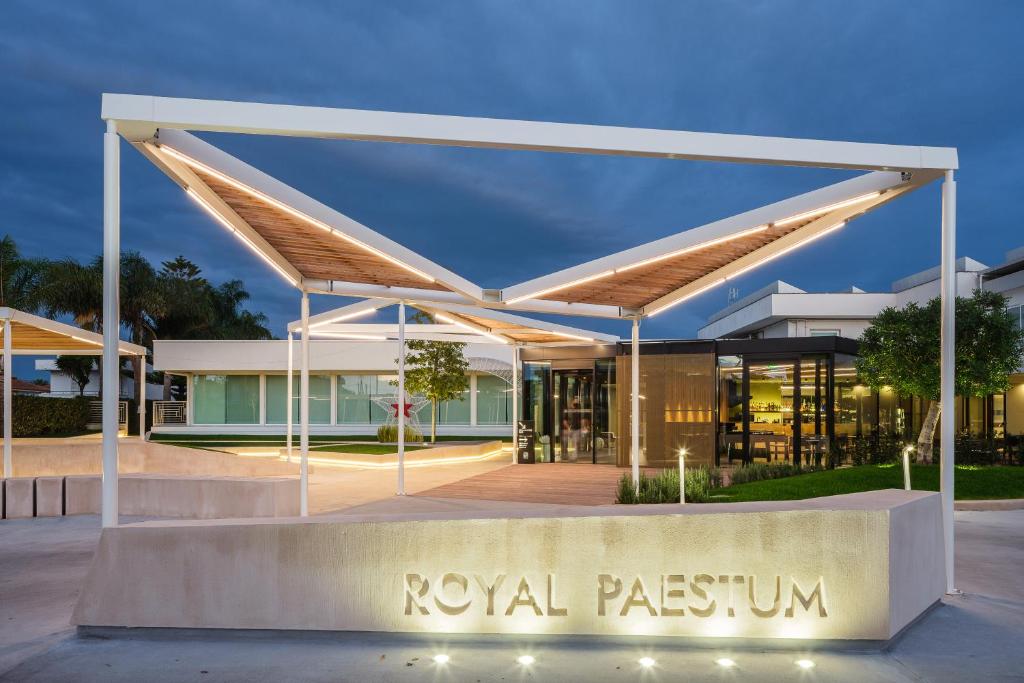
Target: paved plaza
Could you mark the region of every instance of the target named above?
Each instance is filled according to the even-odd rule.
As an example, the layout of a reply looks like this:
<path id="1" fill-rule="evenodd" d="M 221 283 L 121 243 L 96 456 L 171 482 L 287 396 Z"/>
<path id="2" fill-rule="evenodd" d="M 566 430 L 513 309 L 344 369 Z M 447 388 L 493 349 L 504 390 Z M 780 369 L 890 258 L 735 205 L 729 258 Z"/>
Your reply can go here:
<path id="1" fill-rule="evenodd" d="M 77 635 L 67 622 L 99 533 L 98 516 L 18 520 L 0 523 L 0 681 L 448 681 L 668 681 L 672 680 L 749 681 L 780 680 L 939 681 L 1024 680 L 1024 657 L 1018 643 L 1024 628 L 1024 582 L 1018 570 L 1024 561 L 1024 510 L 957 513 L 957 581 L 965 595 L 945 600 L 887 652 L 865 653 L 809 650 L 776 651 L 740 650 L 660 639 L 604 640 L 591 638 L 410 636 L 377 634 L 324 634 L 153 632 Z M 386 498 L 335 514 L 466 508 L 508 511 L 519 503 L 411 497 L 407 499 Z M 434 654 L 447 654 L 451 660 L 442 666 L 433 661 Z M 536 660 L 527 667 L 516 660 L 526 653 Z M 655 660 L 649 669 L 637 663 L 644 656 Z M 715 660 L 732 659 L 736 666 L 726 669 Z M 814 668 L 803 670 L 795 662 L 807 659 Z"/>

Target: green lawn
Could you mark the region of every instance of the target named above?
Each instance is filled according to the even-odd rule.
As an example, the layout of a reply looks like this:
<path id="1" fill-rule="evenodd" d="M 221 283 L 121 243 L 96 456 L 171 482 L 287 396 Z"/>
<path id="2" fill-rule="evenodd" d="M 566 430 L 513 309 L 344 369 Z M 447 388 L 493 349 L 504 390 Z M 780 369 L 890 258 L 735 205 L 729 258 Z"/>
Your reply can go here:
<path id="1" fill-rule="evenodd" d="M 867 465 L 817 472 L 778 479 L 753 482 L 712 490 L 712 502 L 732 502 L 770 500 L 793 500 L 882 489 L 903 487 L 902 470 L 900 466 L 884 466 Z M 955 471 L 955 496 L 957 500 L 970 500 L 1024 498 L 1024 467 L 958 467 Z M 911 475 L 912 487 L 917 490 L 939 491 L 939 466 L 913 465 Z"/>
<path id="2" fill-rule="evenodd" d="M 377 444 L 332 444 L 320 446 L 315 446 L 312 450 L 322 452 L 327 451 L 331 452 L 361 454 L 371 454 L 375 455 L 384 454 L 391 454 L 397 452 L 397 446 L 393 445 Z M 406 452 L 426 449 L 426 446 L 418 445 L 406 445 Z"/>

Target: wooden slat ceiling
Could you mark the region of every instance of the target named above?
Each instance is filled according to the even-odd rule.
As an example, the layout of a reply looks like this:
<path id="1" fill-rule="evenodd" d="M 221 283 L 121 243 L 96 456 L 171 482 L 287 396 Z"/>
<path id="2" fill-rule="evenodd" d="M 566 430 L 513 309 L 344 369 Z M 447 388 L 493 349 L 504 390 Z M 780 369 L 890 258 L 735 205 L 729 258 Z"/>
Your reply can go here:
<path id="1" fill-rule="evenodd" d="M 816 217 L 783 226 L 773 226 L 764 231 L 688 253 L 544 295 L 538 298 L 555 301 L 619 306 L 627 308 L 640 308 L 731 262 L 764 246 L 812 222 Z"/>
<path id="2" fill-rule="evenodd" d="M 94 352 L 102 348 L 100 345 L 80 341 L 68 336 L 12 320 L 11 326 L 12 336 L 12 349 L 16 351 L 47 350 L 68 351 L 69 353 L 87 351 Z M 2 327 L 0 327 L 0 339 L 2 339 Z"/>
<path id="3" fill-rule="evenodd" d="M 466 321 L 491 330 L 496 333 L 519 342 L 528 343 L 548 343 L 573 341 L 572 339 L 564 336 L 556 335 L 546 330 L 528 327 L 512 323 L 462 313 L 454 314 L 445 311 L 445 315 Z"/>
<path id="4" fill-rule="evenodd" d="M 193 169 L 196 175 L 306 278 L 346 281 L 356 283 L 438 290 L 447 290 L 444 286 L 424 279 L 372 253 L 293 216 L 221 181 L 199 169 Z"/>

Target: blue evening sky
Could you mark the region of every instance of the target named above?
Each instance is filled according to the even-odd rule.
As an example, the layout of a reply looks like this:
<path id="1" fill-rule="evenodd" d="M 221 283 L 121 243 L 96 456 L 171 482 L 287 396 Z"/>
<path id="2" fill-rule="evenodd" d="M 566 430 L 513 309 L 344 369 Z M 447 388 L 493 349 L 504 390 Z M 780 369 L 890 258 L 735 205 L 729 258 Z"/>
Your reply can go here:
<path id="1" fill-rule="evenodd" d="M 959 147 L 959 252 L 993 265 L 1024 240 L 1015 201 L 1024 191 L 1024 70 L 1020 53 L 1024 2 L 763 1 L 643 2 L 574 1 L 286 2 L 267 0 L 181 2 L 5 0 L 0 7 L 0 229 L 12 234 L 26 255 L 88 259 L 101 251 L 101 92 L 113 92 L 906 144 Z M 220 135 L 206 139 L 485 287 L 505 286 L 848 177 L 848 172 L 654 160 Z M 178 188 L 127 145 L 122 152 L 122 247 L 139 250 L 156 263 L 183 253 L 215 281 L 241 277 L 253 295 L 252 308 L 266 312 L 277 336 L 298 313 L 298 294 L 192 205 Z M 936 184 L 850 225 L 845 230 L 736 281 L 742 296 L 777 278 L 811 290 L 888 289 L 892 280 L 938 263 L 939 196 Z M 691 337 L 707 316 L 727 303 L 721 287 L 644 324 L 643 337 Z M 579 320 L 577 324 L 628 336 L 628 322 Z M 345 303 L 337 298 L 313 297 L 314 312 Z"/>

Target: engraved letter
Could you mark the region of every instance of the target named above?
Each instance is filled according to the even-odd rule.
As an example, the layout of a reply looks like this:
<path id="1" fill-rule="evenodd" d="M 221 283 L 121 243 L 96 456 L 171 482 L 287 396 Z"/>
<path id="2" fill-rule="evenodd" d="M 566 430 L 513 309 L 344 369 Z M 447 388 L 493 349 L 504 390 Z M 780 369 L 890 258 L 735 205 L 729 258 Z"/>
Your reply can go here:
<path id="1" fill-rule="evenodd" d="M 681 574 L 661 575 L 661 616 L 666 617 L 685 616 L 685 609 L 681 606 L 676 608 L 668 607 L 667 604 L 670 599 L 682 598 L 685 597 L 685 588 L 668 588 L 670 584 L 685 584 L 685 576 Z"/>
<path id="2" fill-rule="evenodd" d="M 526 577 L 523 577 L 518 586 L 516 593 L 510 602 L 505 614 L 507 616 L 511 616 L 517 606 L 527 606 L 532 607 L 536 616 L 543 616 L 543 613 L 532 594 L 531 589 Z"/>
<path id="3" fill-rule="evenodd" d="M 689 606 L 691 612 L 698 617 L 709 617 L 715 612 L 716 606 L 716 599 L 709 599 L 708 592 L 698 584 L 706 584 L 709 586 L 715 582 L 715 578 L 707 574 L 697 574 L 690 583 L 690 591 L 697 597 L 702 600 L 707 601 L 707 606 L 699 608 L 692 605 Z"/>
<path id="4" fill-rule="evenodd" d="M 600 574 L 598 577 L 598 616 L 606 616 L 606 602 L 619 596 L 622 589 L 622 584 L 621 579 L 609 574 Z"/>
<path id="5" fill-rule="evenodd" d="M 505 578 L 505 574 L 498 574 L 492 584 L 488 585 L 481 576 L 477 575 L 474 577 L 478 585 L 487 597 L 487 603 L 486 616 L 494 616 L 494 605 L 496 592 L 499 590 Z"/>
<path id="6" fill-rule="evenodd" d="M 429 583 L 427 579 L 418 574 L 406 574 L 405 607 L 405 615 L 412 615 L 414 605 L 422 616 L 430 614 L 426 607 L 421 604 L 419 600 L 425 597 L 429 590 Z"/>
<path id="7" fill-rule="evenodd" d="M 727 617 L 735 617 L 735 613 L 732 584 L 741 584 L 745 582 L 745 577 L 741 575 L 732 575 L 730 584 L 730 575 L 720 575 L 718 579 L 720 583 L 726 584 L 727 588 Z"/>
<path id="8" fill-rule="evenodd" d="M 567 609 L 554 607 L 555 587 L 555 578 L 553 574 L 547 574 L 547 616 L 567 616 Z"/>
<path id="9" fill-rule="evenodd" d="M 442 578 L 440 588 L 435 595 L 434 601 L 438 608 L 446 615 L 457 615 L 466 611 L 472 602 L 467 598 L 463 604 L 449 605 L 441 600 L 442 595 L 450 585 L 455 584 L 461 588 L 462 595 L 465 599 L 468 589 L 468 581 L 466 577 L 460 574 L 454 573 L 447 573 Z"/>
<path id="10" fill-rule="evenodd" d="M 822 577 L 819 578 L 810 596 L 805 597 L 795 579 L 791 577 L 792 581 L 792 592 L 791 603 L 785 612 L 785 617 L 793 617 L 797 600 L 809 612 L 813 602 L 817 599 L 818 607 L 818 617 L 828 617 L 825 603 L 823 585 L 824 582 Z"/>
<path id="11" fill-rule="evenodd" d="M 756 616 L 760 618 L 769 618 L 773 617 L 779 612 L 781 605 L 781 577 L 776 575 L 776 584 L 775 596 L 771 609 L 762 609 L 758 607 L 756 596 L 756 577 L 752 574 L 749 578 L 748 589 L 748 595 L 751 612 Z"/>
<path id="12" fill-rule="evenodd" d="M 641 577 L 637 577 L 634 582 L 620 612 L 620 616 L 626 616 L 632 607 L 645 607 L 651 616 L 657 616 L 657 612 L 647 595 L 646 590 Z"/>

